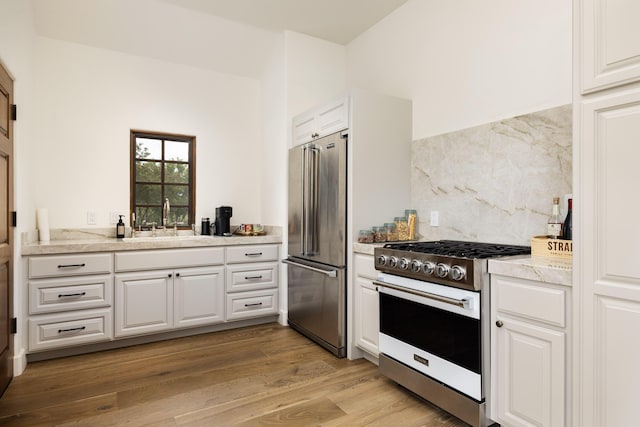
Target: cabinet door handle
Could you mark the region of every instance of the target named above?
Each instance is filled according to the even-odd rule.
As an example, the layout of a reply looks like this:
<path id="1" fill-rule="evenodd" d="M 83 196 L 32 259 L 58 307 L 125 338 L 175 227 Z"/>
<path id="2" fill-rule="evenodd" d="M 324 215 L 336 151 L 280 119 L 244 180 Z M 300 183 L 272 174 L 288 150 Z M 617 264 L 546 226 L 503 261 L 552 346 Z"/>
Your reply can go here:
<path id="1" fill-rule="evenodd" d="M 171 272 L 169 275 L 168 273 L 168 277 L 171 278 L 172 276 Z"/>
<path id="2" fill-rule="evenodd" d="M 258 279 L 260 279 L 264 276 L 260 275 L 258 276 L 245 276 L 245 280 Z"/>
<path id="3" fill-rule="evenodd" d="M 264 303 L 261 302 L 257 303 L 245 304 L 245 307 L 258 306 L 260 306 Z"/>
<path id="4" fill-rule="evenodd" d="M 258 253 L 245 253 L 245 256 L 260 256 L 264 253 L 260 252 L 256 252 Z"/>
<path id="5" fill-rule="evenodd" d="M 501 327 L 505 324 L 501 321 L 499 320 L 497 321 L 496 322 L 496 326 L 500 328 Z"/>
<path id="6" fill-rule="evenodd" d="M 59 334 L 62 333 L 80 331 L 84 330 L 87 328 L 84 326 L 80 327 L 65 329 L 59 329 L 58 332 Z"/>
<path id="7" fill-rule="evenodd" d="M 176 277 L 180 277 L 180 273 L 176 273 Z"/>
<path id="8" fill-rule="evenodd" d="M 84 263 L 80 263 L 82 264 L 74 264 L 62 265 L 58 265 L 58 268 L 77 268 L 84 267 L 87 265 Z"/>
<path id="9" fill-rule="evenodd" d="M 65 298 L 82 296 L 86 295 L 86 292 L 81 292 L 79 293 L 64 294 L 60 294 L 59 293 L 58 298 Z"/>

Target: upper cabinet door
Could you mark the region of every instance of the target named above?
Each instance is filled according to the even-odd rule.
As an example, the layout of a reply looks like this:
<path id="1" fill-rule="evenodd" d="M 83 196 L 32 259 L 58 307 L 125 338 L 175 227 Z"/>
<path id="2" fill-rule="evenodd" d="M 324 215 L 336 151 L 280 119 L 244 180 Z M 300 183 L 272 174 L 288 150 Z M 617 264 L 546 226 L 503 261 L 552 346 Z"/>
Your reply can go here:
<path id="1" fill-rule="evenodd" d="M 305 143 L 342 130 L 349 128 L 349 97 L 345 96 L 326 103 L 316 108 L 300 114 L 293 118 L 292 123 L 292 142 L 293 146 Z"/>
<path id="2" fill-rule="evenodd" d="M 630 0 L 582 0 L 581 14 L 579 23 L 582 43 L 578 41 L 577 45 L 581 45 L 581 61 L 582 65 L 581 80 L 581 93 L 587 93 L 640 80 L 640 26 L 637 19 L 640 15 L 640 1 Z"/>

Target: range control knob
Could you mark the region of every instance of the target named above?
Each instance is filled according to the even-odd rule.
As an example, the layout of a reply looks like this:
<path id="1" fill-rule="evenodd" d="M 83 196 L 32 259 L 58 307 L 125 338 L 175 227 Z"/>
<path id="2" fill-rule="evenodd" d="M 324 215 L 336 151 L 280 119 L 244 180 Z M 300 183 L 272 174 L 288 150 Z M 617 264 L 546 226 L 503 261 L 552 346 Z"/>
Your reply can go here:
<path id="1" fill-rule="evenodd" d="M 435 269 L 435 264 L 429 260 L 422 265 L 422 272 L 429 275 L 432 275 Z"/>
<path id="2" fill-rule="evenodd" d="M 419 273 L 421 271 L 422 263 L 421 261 L 417 260 L 412 260 L 410 264 L 410 270 L 415 273 Z"/>
<path id="3" fill-rule="evenodd" d="M 436 266 L 436 273 L 440 278 L 444 278 L 448 275 L 449 271 L 449 266 L 443 263 L 438 263 Z"/>
<path id="4" fill-rule="evenodd" d="M 464 267 L 458 265 L 454 265 L 451 269 L 451 276 L 454 280 L 459 281 L 464 279 L 466 275 L 466 271 Z"/>
<path id="5" fill-rule="evenodd" d="M 407 270 L 409 266 L 410 262 L 409 259 L 403 257 L 403 258 L 400 259 L 399 265 L 400 269 L 405 270 Z"/>
<path id="6" fill-rule="evenodd" d="M 397 267 L 398 263 L 398 258 L 394 256 L 391 256 L 388 261 L 388 265 L 393 268 Z"/>
<path id="7" fill-rule="evenodd" d="M 381 266 L 382 266 L 386 265 L 388 258 L 386 255 L 379 255 L 376 260 L 376 263 Z"/>

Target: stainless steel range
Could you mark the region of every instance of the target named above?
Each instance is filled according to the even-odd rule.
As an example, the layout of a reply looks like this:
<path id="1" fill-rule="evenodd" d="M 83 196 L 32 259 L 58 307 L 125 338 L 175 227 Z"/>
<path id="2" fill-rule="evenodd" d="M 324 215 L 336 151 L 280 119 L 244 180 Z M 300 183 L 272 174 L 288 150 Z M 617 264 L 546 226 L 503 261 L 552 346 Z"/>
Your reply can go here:
<path id="1" fill-rule="evenodd" d="M 483 243 L 443 240 L 439 241 L 390 244 L 375 249 L 375 267 L 380 271 L 377 282 L 380 299 L 379 367 L 381 372 L 401 385 L 473 426 L 486 426 L 493 423 L 485 413 L 489 394 L 490 345 L 489 276 L 487 272 L 487 258 L 528 254 L 531 247 Z"/>

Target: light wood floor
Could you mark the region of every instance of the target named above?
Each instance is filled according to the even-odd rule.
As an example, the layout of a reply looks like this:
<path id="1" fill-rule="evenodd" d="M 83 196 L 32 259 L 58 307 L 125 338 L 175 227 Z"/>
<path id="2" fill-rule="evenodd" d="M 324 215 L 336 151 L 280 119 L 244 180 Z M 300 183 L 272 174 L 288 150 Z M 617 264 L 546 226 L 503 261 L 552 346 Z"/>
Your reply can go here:
<path id="1" fill-rule="evenodd" d="M 261 426 L 266 425 L 289 426 L 466 426 L 461 421 L 423 401 L 379 374 L 376 366 L 362 359 L 354 361 L 336 358 L 293 330 L 276 324 L 263 325 L 47 361 L 30 363 L 23 374 L 15 378 L 0 402 L 0 426 L 72 425 L 77 426 L 145 425 L 160 426 Z"/>

